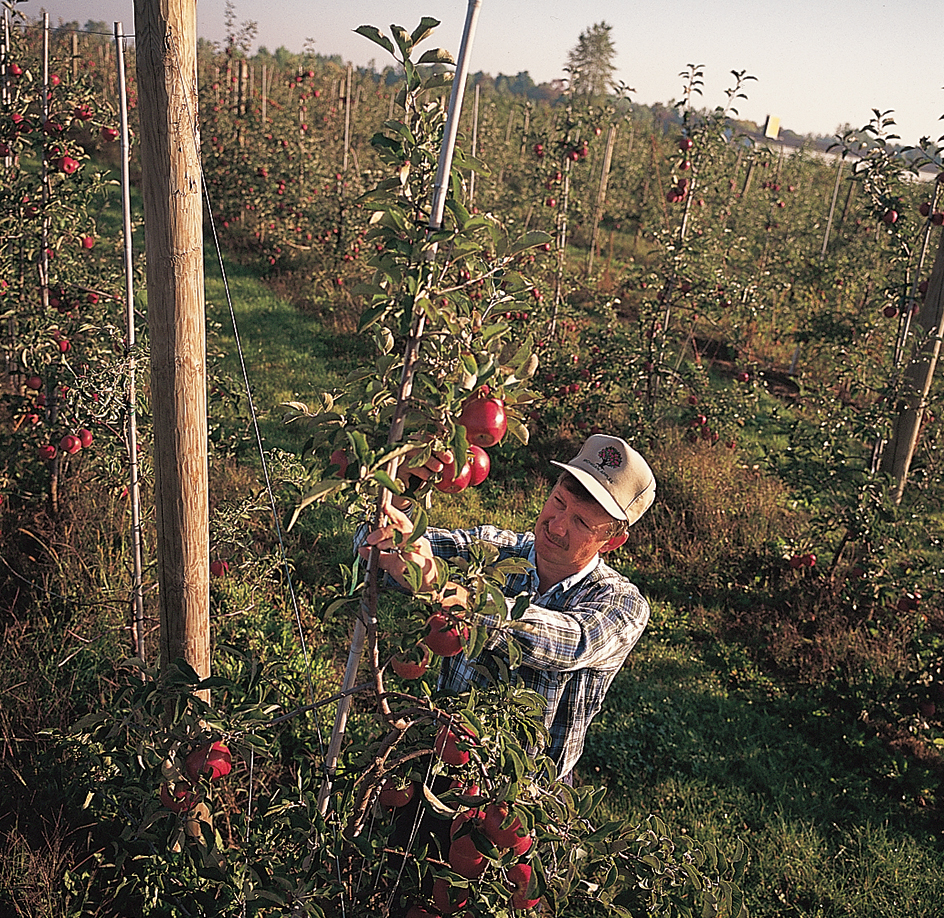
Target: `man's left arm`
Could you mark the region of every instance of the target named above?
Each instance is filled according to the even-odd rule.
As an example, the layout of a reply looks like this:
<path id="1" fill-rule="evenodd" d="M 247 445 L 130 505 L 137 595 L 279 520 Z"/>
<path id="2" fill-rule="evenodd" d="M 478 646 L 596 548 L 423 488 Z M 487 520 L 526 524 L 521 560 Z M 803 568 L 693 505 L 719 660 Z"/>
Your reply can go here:
<path id="1" fill-rule="evenodd" d="M 521 663 L 534 669 L 562 672 L 588 668 L 611 669 L 619 666 L 643 633 L 649 618 L 649 605 L 636 588 L 626 581 L 576 597 L 570 604 L 564 601 L 561 609 L 532 605 L 515 625 L 495 637 L 493 647 L 505 651 L 507 641 L 514 641 L 521 651 Z"/>

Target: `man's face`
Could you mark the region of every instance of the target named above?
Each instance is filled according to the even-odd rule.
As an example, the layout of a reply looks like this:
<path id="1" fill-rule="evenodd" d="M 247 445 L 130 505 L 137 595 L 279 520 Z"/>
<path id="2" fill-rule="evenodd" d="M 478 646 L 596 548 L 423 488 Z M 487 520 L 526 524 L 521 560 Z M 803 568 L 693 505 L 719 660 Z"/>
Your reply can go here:
<path id="1" fill-rule="evenodd" d="M 561 579 L 582 569 L 596 554 L 622 545 L 623 537 L 611 537 L 612 517 L 594 501 L 582 502 L 558 483 L 552 491 L 535 524 L 535 549 L 539 566 L 542 562 L 562 572 Z"/>

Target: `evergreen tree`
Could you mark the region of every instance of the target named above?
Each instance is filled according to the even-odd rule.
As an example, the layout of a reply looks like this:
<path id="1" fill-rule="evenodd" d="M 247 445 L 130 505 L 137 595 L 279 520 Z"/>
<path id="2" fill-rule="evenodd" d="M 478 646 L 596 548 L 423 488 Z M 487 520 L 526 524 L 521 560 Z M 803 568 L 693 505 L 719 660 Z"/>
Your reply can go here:
<path id="1" fill-rule="evenodd" d="M 569 52 L 567 64 L 574 93 L 591 97 L 607 94 L 613 85 L 615 47 L 611 36 L 612 26 L 602 20 L 582 32 L 575 47 Z"/>

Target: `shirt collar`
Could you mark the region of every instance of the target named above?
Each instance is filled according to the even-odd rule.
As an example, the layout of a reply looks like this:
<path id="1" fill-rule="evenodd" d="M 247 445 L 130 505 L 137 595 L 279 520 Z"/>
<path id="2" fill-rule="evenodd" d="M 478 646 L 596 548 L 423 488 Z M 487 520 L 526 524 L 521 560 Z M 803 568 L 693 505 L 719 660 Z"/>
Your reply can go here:
<path id="1" fill-rule="evenodd" d="M 600 555 L 596 554 L 584 568 L 553 585 L 545 593 L 549 593 L 558 588 L 563 592 L 565 592 L 592 572 L 600 561 Z M 529 574 L 532 589 L 532 593 L 537 593 L 539 584 L 536 562 L 536 553 L 534 543 L 531 544 L 528 557 L 531 567 Z"/>

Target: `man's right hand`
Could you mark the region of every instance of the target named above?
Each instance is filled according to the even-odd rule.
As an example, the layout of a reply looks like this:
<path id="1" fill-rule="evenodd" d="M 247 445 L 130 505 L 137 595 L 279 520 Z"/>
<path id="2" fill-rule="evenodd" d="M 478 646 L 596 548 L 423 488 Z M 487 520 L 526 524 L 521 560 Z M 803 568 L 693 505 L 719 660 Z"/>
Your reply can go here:
<path id="1" fill-rule="evenodd" d="M 411 458 L 416 455 L 419 451 L 409 454 L 398 469 L 397 476 L 404 485 L 412 490 L 418 486 L 410 481 L 411 477 L 420 479 L 425 483 L 433 477 L 441 474 L 446 465 L 452 463 L 454 457 L 451 451 L 445 450 L 433 454 L 422 466 L 414 466 L 410 465 Z M 400 510 L 405 510 L 410 504 L 410 499 L 398 495 L 391 498 L 391 505 Z"/>
<path id="2" fill-rule="evenodd" d="M 387 507 L 388 523 L 367 534 L 363 545 L 357 550 L 365 560 L 369 555 L 371 547 L 375 547 L 379 550 L 378 561 L 380 568 L 391 575 L 400 585 L 409 590 L 411 588 L 405 577 L 408 561 L 418 566 L 421 572 L 421 592 L 429 591 L 435 588 L 437 571 L 436 564 L 429 541 L 425 538 L 421 538 L 411 543 L 408 550 L 399 547 L 413 530 L 413 523 L 410 518 L 390 502 Z"/>

